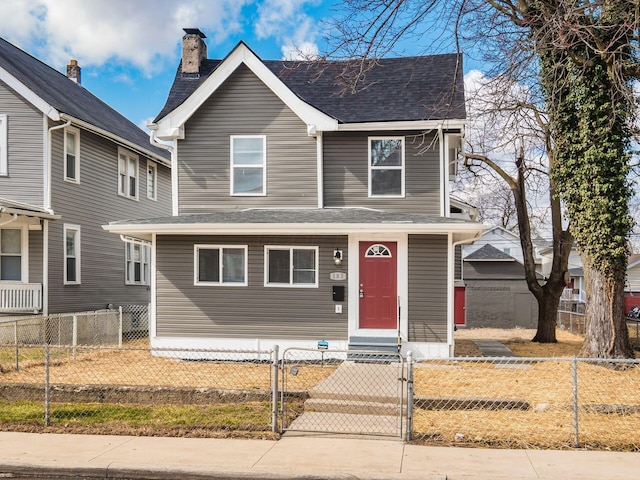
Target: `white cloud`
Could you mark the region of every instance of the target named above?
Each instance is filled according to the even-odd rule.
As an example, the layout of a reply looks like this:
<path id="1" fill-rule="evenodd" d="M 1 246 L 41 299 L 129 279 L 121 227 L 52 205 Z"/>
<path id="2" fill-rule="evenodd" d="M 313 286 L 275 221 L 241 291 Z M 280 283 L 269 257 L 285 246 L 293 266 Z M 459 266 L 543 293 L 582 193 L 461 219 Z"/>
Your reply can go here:
<path id="1" fill-rule="evenodd" d="M 262 39 L 272 37 L 282 43 L 281 49 L 283 58 L 288 60 L 299 59 L 307 59 L 317 57 L 319 50 L 316 41 L 318 35 L 317 26 L 314 20 L 304 12 L 306 4 L 316 4 L 317 0 L 264 0 L 257 8 L 258 19 L 255 25 L 255 31 L 257 38 Z"/>
<path id="2" fill-rule="evenodd" d="M 112 61 L 133 66 L 142 70 L 149 75 L 162 69 L 168 60 L 173 63 L 183 27 L 198 27 L 207 32 L 213 32 L 213 40 L 217 43 L 241 29 L 241 9 L 250 0 L 219 0 L 214 2 L 199 0 L 64 0 L 0 0 L 0 29 L 4 37 L 52 65 L 64 65 L 71 58 L 77 58 L 81 66 L 99 66 Z"/>

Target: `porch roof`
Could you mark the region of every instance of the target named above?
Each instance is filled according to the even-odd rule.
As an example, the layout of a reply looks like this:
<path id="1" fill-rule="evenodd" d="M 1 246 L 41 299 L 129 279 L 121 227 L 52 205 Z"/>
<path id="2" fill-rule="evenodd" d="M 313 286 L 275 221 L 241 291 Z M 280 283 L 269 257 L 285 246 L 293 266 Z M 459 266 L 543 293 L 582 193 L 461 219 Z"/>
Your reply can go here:
<path id="1" fill-rule="evenodd" d="M 0 197 L 0 214 L 3 213 L 46 219 L 55 220 L 60 219 L 61 217 L 43 208 L 19 202 L 14 201 Z"/>
<path id="2" fill-rule="evenodd" d="M 107 231 L 149 240 L 153 233 L 178 235 L 183 234 L 261 234 L 342 235 L 356 233 L 376 233 L 455 234 L 454 242 L 474 238 L 486 228 L 480 223 L 464 219 L 413 213 L 394 213 L 362 208 L 325 208 L 323 209 L 252 209 L 237 211 L 222 211 L 214 213 L 185 215 L 113 222 L 103 227 Z"/>

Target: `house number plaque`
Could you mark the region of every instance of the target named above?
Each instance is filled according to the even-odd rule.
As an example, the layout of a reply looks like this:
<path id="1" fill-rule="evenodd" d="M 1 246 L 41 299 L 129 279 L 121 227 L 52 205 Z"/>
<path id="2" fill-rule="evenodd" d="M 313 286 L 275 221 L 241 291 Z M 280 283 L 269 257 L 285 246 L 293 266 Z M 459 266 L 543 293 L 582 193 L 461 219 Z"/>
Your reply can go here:
<path id="1" fill-rule="evenodd" d="M 330 275 L 330 280 L 337 281 L 342 281 L 347 279 L 347 274 L 344 272 L 331 272 Z"/>

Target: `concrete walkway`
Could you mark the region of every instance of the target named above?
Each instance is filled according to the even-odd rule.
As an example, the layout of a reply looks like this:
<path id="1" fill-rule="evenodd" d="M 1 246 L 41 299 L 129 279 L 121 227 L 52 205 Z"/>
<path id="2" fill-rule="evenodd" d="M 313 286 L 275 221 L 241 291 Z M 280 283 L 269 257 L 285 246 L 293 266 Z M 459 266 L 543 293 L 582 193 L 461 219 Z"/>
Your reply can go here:
<path id="1" fill-rule="evenodd" d="M 483 356 L 490 357 L 513 357 L 514 355 L 510 349 L 500 342 L 493 340 L 474 340 L 474 343 L 479 347 L 481 351 Z"/>
<path id="2" fill-rule="evenodd" d="M 363 479 L 460 480 L 543 479 L 547 480 L 636 479 L 640 473 L 640 454 L 634 453 L 572 451 L 500 450 L 409 445 L 397 440 L 303 435 L 299 436 L 287 434 L 280 440 L 209 439 L 141 437 L 0 432 L 0 478 L 8 478 L 17 474 L 34 478 L 56 475 L 74 478 L 147 479 L 177 479 L 184 480 L 207 479 L 323 479 L 330 480 Z"/>

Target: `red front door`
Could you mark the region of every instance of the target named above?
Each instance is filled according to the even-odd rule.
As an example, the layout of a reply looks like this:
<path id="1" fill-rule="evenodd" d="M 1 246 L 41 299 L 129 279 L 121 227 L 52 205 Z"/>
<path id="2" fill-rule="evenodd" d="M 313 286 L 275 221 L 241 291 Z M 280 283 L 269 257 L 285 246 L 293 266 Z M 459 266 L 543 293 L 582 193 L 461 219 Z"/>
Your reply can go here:
<path id="1" fill-rule="evenodd" d="M 384 329 L 396 329 L 398 317 L 397 306 L 397 242 L 359 242 L 359 328 Z"/>

